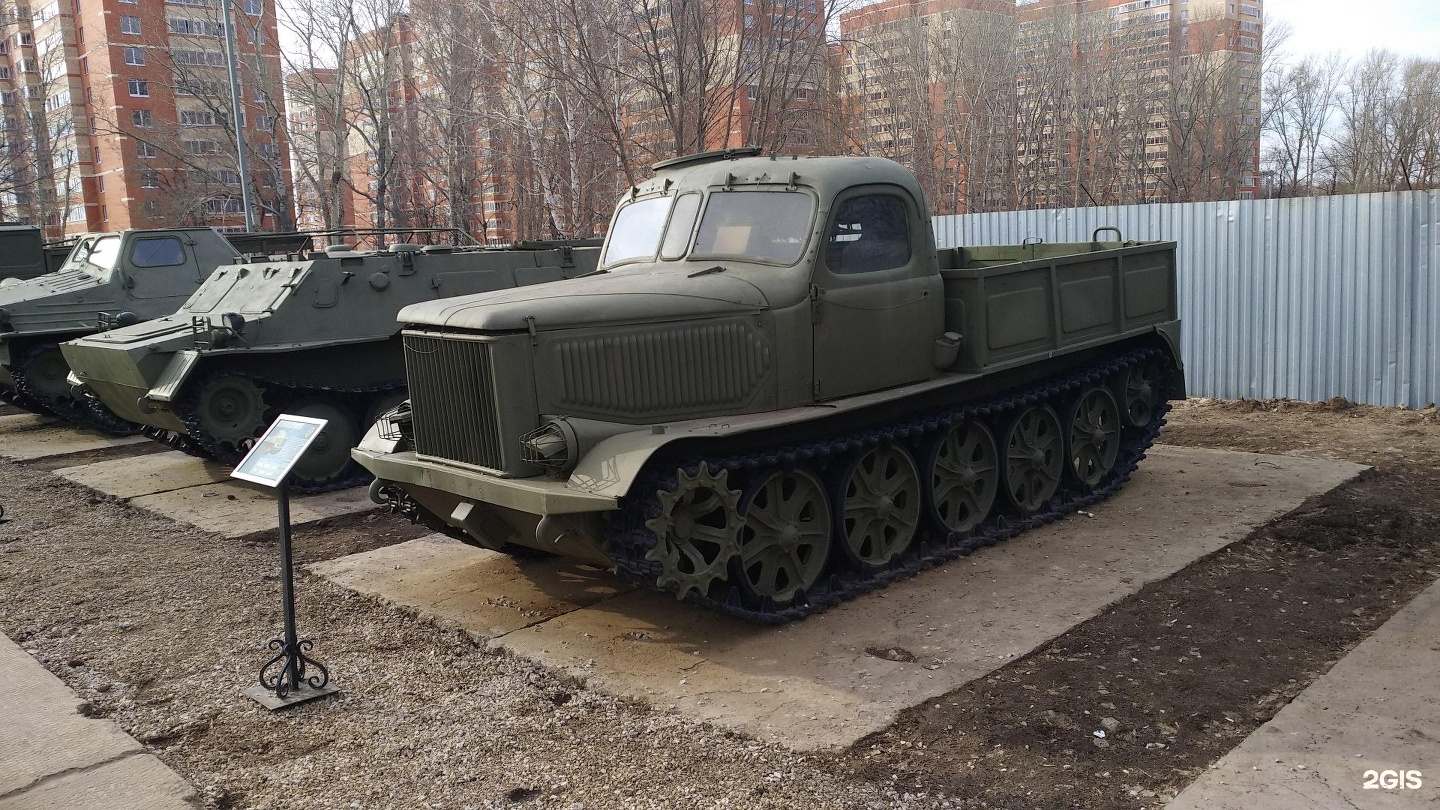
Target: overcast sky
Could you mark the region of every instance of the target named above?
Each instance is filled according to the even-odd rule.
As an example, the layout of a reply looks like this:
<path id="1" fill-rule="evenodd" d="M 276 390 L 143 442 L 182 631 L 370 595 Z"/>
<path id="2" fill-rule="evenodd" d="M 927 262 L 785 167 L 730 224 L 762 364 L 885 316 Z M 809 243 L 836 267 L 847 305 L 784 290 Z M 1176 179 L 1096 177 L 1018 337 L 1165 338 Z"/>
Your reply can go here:
<path id="1" fill-rule="evenodd" d="M 1287 22 L 1294 31 L 1285 48 L 1292 56 L 1324 55 L 1337 50 L 1347 57 L 1358 57 L 1370 49 L 1385 48 L 1404 55 L 1440 59 L 1440 0 L 1264 0 L 1263 6 L 1268 23 Z"/>

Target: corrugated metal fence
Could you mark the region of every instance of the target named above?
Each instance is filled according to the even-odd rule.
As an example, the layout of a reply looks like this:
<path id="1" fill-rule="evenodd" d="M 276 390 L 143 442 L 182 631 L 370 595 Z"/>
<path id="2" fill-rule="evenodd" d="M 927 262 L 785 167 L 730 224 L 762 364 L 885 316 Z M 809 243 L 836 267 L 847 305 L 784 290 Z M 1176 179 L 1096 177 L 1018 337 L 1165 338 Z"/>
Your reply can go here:
<path id="1" fill-rule="evenodd" d="M 1184 326 L 1184 354 L 1191 395 L 1322 400 L 1337 396 L 1374 405 L 1421 407 L 1440 398 L 1440 192 L 1428 191 L 1271 200 L 1129 206 L 990 213 L 935 218 L 936 239 L 939 247 L 1018 243 L 1031 236 L 1050 242 L 1089 241 L 1095 228 L 1112 225 L 1121 228 L 1126 239 L 1178 241 L 1179 297 Z"/>

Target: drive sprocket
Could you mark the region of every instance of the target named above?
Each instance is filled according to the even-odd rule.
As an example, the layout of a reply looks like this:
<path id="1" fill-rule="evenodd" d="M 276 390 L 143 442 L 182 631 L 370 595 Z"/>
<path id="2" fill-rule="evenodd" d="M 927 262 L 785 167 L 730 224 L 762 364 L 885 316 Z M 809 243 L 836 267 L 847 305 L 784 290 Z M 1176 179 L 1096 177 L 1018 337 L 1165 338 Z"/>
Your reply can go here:
<path id="1" fill-rule="evenodd" d="M 707 464 L 701 463 L 694 473 L 684 469 L 677 469 L 674 486 L 656 491 L 661 514 L 645 522 L 645 527 L 655 534 L 656 543 L 645 555 L 646 559 L 659 565 L 661 569 L 655 584 L 683 599 L 692 591 L 704 597 L 713 582 L 726 578 L 730 560 L 740 552 L 739 534 L 744 521 L 739 512 L 740 491 L 728 487 L 728 470 L 713 473 Z"/>

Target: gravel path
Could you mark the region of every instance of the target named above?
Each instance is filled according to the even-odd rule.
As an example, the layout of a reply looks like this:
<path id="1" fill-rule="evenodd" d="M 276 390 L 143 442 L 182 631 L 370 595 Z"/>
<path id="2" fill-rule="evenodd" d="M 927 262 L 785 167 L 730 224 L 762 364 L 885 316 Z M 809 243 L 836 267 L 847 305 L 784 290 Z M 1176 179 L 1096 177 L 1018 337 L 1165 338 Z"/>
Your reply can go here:
<path id="1" fill-rule="evenodd" d="M 41 470 L 0 462 L 0 492 L 26 494 L 5 499 L 12 521 L 0 529 L 0 628 L 90 701 L 96 715 L 111 717 L 190 781 L 212 807 L 396 808 L 509 807 L 833 807 L 950 806 L 932 796 L 912 803 L 882 785 L 852 782 L 829 774 L 819 762 L 684 720 L 663 706 L 651 709 L 598 693 L 511 656 L 485 654 L 460 632 L 427 624 L 304 575 L 297 583 L 300 629 L 317 640 L 314 656 L 332 669 L 343 695 L 274 715 L 240 695 L 267 656 L 262 645 L 281 625 L 274 540 L 226 542 L 63 482 Z M 296 532 L 297 553 L 306 562 L 414 537 L 412 526 L 379 514 L 357 524 Z"/>
<path id="2" fill-rule="evenodd" d="M 1125 769 L 1166 749 L 1153 747 L 1069 748 L 1042 734 L 1023 740 L 1005 734 L 1006 723 L 1035 708 L 1021 693 L 1060 694 L 1095 674 L 1073 666 L 1083 648 L 1153 643 L 1109 632 L 1140 607 L 1126 602 L 989 679 L 936 700 L 955 712 L 910 715 L 893 729 L 838 755 L 806 757 L 686 720 L 665 706 L 647 707 L 602 694 L 516 657 L 484 653 L 459 630 L 433 625 L 302 574 L 297 585 L 301 631 L 317 640 L 314 656 L 331 668 L 342 695 L 274 715 L 239 694 L 253 679 L 280 624 L 275 538 L 225 541 L 59 480 L 42 466 L 0 462 L 0 495 L 13 521 L 0 527 L 0 628 L 90 701 L 90 712 L 112 718 L 195 785 L 210 807 L 285 808 L 635 808 L 1148 807 L 1222 754 L 1235 740 L 1177 754 L 1164 775 L 1131 779 Z M 1436 414 L 1277 403 L 1191 403 L 1176 410 L 1163 440 L 1192 445 L 1331 456 L 1382 465 L 1402 458 L 1382 492 L 1392 499 L 1440 493 L 1440 418 Z M 419 529 L 378 513 L 300 530 L 295 538 L 299 563 L 330 558 L 414 538 Z M 1367 501 L 1373 482 L 1326 503 L 1331 510 L 1365 519 L 1340 524 L 1341 536 L 1386 541 L 1385 517 L 1405 504 Z M 1297 651 L 1297 667 L 1276 693 L 1296 693 L 1388 613 L 1353 621 L 1358 632 Z M 1031 767 L 1084 772 L 1087 781 L 1047 780 L 1037 792 L 1017 788 L 1016 771 Z M 1209 576 L 1197 567 L 1169 587 L 1223 588 L 1231 579 Z M 1436 573 L 1427 555 L 1419 576 L 1392 583 L 1394 600 Z M 1271 701 L 1247 715 L 1247 723 L 1261 724 L 1284 701 Z M 1434 537 L 1434 511 L 1405 518 Z M 1136 715 L 1159 708 L 1144 694 L 1133 697 Z M 1307 556 L 1337 572 L 1348 557 Z M 1154 591 L 1146 597 L 1179 611 L 1183 604 Z M 1277 549 L 1308 548 L 1304 542 L 1270 538 Z M 1195 692 L 1196 712 L 1222 704 Z M 1201 615 L 1194 620 L 1197 635 L 1212 630 Z"/>

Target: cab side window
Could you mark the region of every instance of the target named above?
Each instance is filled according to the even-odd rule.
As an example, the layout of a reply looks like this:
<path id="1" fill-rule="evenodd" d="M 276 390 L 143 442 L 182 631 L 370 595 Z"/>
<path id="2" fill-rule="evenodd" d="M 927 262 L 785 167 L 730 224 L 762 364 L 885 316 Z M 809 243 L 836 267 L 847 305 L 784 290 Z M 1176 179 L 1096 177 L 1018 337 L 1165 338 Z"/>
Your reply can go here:
<path id="1" fill-rule="evenodd" d="M 828 269 L 834 274 L 855 274 L 882 271 L 901 267 L 909 263 L 911 256 L 911 244 L 907 206 L 902 199 L 889 195 L 867 195 L 846 200 L 838 206 L 827 240 L 825 258 Z"/>
<path id="2" fill-rule="evenodd" d="M 183 246 L 179 238 L 172 236 L 155 238 L 144 238 L 136 240 L 131 255 L 131 264 L 138 268 L 161 267 L 182 265 L 186 261 Z"/>

